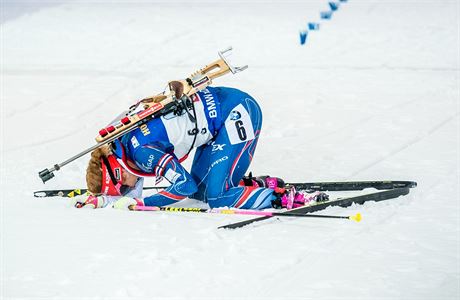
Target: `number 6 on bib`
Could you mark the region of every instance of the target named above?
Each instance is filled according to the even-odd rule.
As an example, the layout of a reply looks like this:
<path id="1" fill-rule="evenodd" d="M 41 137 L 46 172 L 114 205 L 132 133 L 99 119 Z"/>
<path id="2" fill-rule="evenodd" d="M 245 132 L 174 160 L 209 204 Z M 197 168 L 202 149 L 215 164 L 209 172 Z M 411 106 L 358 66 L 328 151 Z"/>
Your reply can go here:
<path id="1" fill-rule="evenodd" d="M 254 131 L 250 116 L 246 109 L 241 104 L 237 106 L 230 114 L 226 120 L 225 125 L 229 138 L 231 144 L 237 144 L 248 141 L 254 139 Z"/>

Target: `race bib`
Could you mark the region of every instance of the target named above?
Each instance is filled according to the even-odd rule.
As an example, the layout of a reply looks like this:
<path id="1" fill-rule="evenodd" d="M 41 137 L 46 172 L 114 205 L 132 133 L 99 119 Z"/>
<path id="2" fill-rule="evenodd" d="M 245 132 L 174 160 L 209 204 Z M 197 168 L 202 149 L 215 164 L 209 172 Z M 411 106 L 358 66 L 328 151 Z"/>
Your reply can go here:
<path id="1" fill-rule="evenodd" d="M 240 104 L 235 107 L 225 121 L 225 125 L 229 138 L 231 144 L 237 144 L 248 141 L 254 139 L 254 131 L 251 119 L 247 110 Z"/>

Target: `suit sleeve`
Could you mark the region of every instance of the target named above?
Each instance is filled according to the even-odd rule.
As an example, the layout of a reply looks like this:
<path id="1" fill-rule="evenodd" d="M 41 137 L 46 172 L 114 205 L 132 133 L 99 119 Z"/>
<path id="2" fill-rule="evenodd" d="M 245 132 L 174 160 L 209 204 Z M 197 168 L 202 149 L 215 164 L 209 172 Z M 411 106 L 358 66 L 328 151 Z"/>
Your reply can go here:
<path id="1" fill-rule="evenodd" d="M 137 165 L 144 172 L 153 174 L 158 177 L 161 176 L 168 180 L 172 184 L 167 188 L 154 195 L 144 198 L 144 204 L 147 206 L 162 206 L 172 204 L 184 199 L 194 194 L 197 190 L 197 186 L 190 174 L 187 172 L 174 156 L 164 151 L 160 146 L 145 145 L 138 148 L 134 155 L 134 158 Z"/>

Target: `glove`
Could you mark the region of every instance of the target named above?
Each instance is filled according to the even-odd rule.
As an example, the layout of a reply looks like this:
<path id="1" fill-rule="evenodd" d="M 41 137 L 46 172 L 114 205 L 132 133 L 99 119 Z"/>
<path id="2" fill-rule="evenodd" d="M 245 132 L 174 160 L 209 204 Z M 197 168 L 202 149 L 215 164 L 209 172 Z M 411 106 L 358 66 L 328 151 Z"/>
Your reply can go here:
<path id="1" fill-rule="evenodd" d="M 105 207 L 106 203 L 106 198 L 102 195 L 98 196 L 90 195 L 86 200 L 80 199 L 76 199 L 76 203 L 73 205 L 77 208 L 94 208 L 92 209 Z"/>
<path id="2" fill-rule="evenodd" d="M 122 197 L 113 203 L 113 208 L 119 209 L 123 209 L 127 210 L 131 207 L 129 206 L 144 206 L 144 203 L 142 199 L 126 197 Z"/>

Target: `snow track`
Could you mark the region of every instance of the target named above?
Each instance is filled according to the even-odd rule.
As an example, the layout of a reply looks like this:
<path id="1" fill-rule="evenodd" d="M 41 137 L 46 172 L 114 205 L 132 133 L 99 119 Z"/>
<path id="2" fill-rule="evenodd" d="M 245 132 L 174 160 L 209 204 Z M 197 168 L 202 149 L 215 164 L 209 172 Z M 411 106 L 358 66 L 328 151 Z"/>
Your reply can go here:
<path id="1" fill-rule="evenodd" d="M 328 8 L 327 1 L 169 1 L 66 1 L 45 4 L 31 1 L 2 2 L 1 43 L 1 241 L 1 299 L 390 299 L 457 299 L 460 295 L 460 197 L 459 185 L 460 111 L 459 1 L 350 1 L 343 3 L 330 21 L 321 21 L 321 30 L 309 34 L 306 46 L 299 46 L 298 33 L 310 21 L 319 21 L 319 11 Z M 290 181 L 351 180 L 416 180 L 420 185 L 404 198 L 346 208 L 334 207 L 320 213 L 346 215 L 362 212 L 364 220 L 359 224 L 338 220 L 296 219 L 272 219 L 236 230 L 217 230 L 218 226 L 247 218 L 242 216 L 128 212 L 112 210 L 75 210 L 68 199 L 52 198 L 36 199 L 31 195 L 34 190 L 85 186 L 86 157 L 73 163 L 57 173 L 55 178 L 44 187 L 36 173 L 93 145 L 97 131 L 136 100 L 163 91 L 168 80 L 180 78 L 217 58 L 216 53 L 231 44 L 234 48 L 233 63 L 250 65 L 248 71 L 216 80 L 215 85 L 232 86 L 247 91 L 259 101 L 264 114 L 264 125 L 251 169 L 256 174 L 272 174 Z M 180 206 L 204 206 L 190 198 Z"/>

